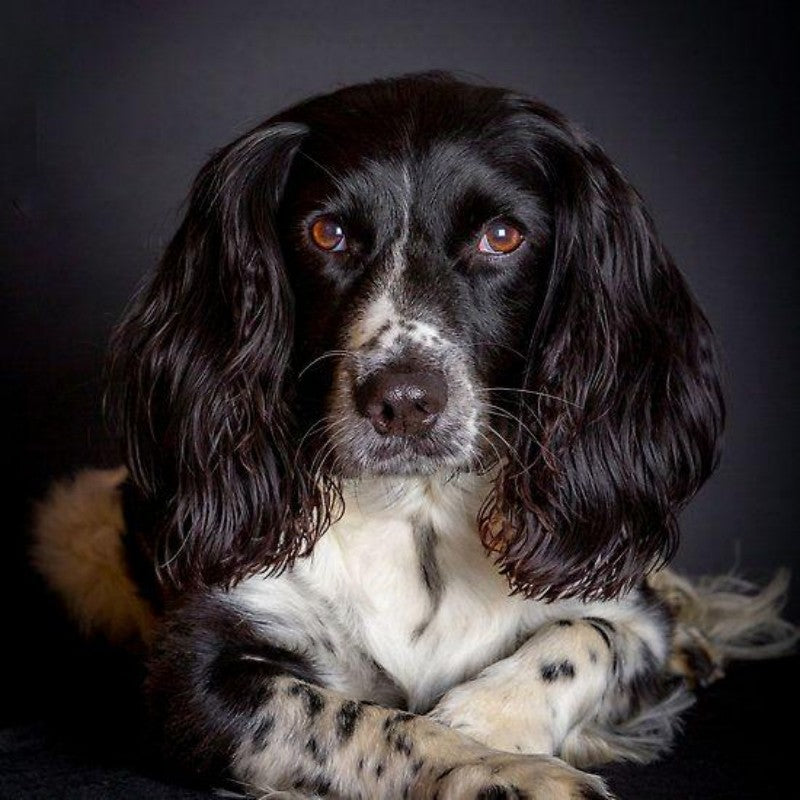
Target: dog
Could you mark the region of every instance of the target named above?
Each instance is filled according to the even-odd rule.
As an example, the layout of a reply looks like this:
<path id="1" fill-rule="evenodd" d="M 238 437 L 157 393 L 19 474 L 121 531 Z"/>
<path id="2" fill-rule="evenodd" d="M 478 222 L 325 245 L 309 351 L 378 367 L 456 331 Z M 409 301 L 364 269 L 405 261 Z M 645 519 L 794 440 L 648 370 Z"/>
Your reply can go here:
<path id="1" fill-rule="evenodd" d="M 342 798 L 608 798 L 602 779 L 581 770 L 619 759 L 648 761 L 668 748 L 693 685 L 717 678 L 728 656 L 773 655 L 791 646 L 797 631 L 778 617 L 785 576 L 754 597 L 732 580 L 696 586 L 663 569 L 677 547 L 677 514 L 713 471 L 718 459 L 724 412 L 712 332 L 635 191 L 596 143 L 552 108 L 511 91 L 427 73 L 352 86 L 302 102 L 264 122 L 212 156 L 195 181 L 183 222 L 154 274 L 127 312 L 111 341 L 109 405 L 124 444 L 125 469 L 85 473 L 55 489 L 37 511 L 35 562 L 85 630 L 146 643 L 148 702 L 164 755 L 187 776 L 259 796 L 282 790 Z"/>

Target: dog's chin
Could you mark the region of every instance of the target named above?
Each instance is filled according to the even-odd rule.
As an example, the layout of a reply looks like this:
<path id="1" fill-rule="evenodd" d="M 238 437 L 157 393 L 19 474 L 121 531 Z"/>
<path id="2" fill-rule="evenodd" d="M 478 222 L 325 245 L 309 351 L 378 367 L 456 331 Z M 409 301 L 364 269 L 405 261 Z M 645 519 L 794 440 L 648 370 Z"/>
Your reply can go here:
<path id="1" fill-rule="evenodd" d="M 473 459 L 470 449 L 459 444 L 440 442 L 428 437 L 417 439 L 392 438 L 368 443 L 361 447 L 337 448 L 336 471 L 340 477 L 347 479 L 384 476 L 427 476 L 439 473 L 453 473 L 473 469 Z"/>

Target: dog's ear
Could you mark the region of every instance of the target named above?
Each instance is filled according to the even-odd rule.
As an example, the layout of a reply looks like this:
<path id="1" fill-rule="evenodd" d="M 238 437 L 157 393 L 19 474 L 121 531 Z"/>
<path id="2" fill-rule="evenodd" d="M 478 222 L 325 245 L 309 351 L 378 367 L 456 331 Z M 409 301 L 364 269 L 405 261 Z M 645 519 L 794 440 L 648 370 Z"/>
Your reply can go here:
<path id="1" fill-rule="evenodd" d="M 134 484 L 157 510 L 154 549 L 162 576 L 175 586 L 236 580 L 255 565 L 281 567 L 305 546 L 293 525 L 314 502 L 307 496 L 313 490 L 294 465 L 288 439 L 292 434 L 292 419 L 287 399 L 292 348 L 292 300 L 274 219 L 290 165 L 306 131 L 302 126 L 286 123 L 265 123 L 215 154 L 201 171 L 193 187 L 184 219 L 157 269 L 116 330 L 111 343 L 109 410 L 123 438 Z"/>
<path id="2" fill-rule="evenodd" d="M 640 198 L 600 148 L 547 107 L 522 100 L 516 124 L 525 130 L 528 163 L 539 190 L 545 187 L 554 217 L 550 270 L 532 331 L 519 408 L 521 421 L 511 456 L 481 514 L 483 541 L 495 551 L 514 589 L 546 599 L 571 596 L 593 599 L 617 595 L 673 555 L 677 537 L 676 514 L 715 467 L 724 414 L 713 340 L 708 323 L 659 239 Z"/>

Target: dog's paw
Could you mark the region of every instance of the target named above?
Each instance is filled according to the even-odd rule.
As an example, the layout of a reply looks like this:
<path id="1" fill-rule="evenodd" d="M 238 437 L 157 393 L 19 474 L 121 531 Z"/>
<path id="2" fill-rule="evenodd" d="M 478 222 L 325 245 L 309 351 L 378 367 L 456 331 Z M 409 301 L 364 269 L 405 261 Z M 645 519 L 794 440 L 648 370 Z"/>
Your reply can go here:
<path id="1" fill-rule="evenodd" d="M 525 756 L 498 753 L 445 769 L 433 778 L 433 785 L 424 797 L 440 800 L 529 800 L 614 800 L 601 778 L 577 770 L 557 759 L 545 756 Z"/>
<path id="2" fill-rule="evenodd" d="M 487 712 L 493 700 L 491 692 L 482 693 L 472 682 L 469 691 L 460 691 L 461 686 L 450 692 L 428 716 L 436 722 L 467 736 L 493 750 L 514 753 L 549 755 L 555 753 L 551 728 L 545 724 L 538 725 L 527 715 L 521 719 L 515 719 L 509 715 L 500 715 Z"/>
<path id="3" fill-rule="evenodd" d="M 690 688 L 704 687 L 724 677 L 724 662 L 722 656 L 710 641 L 698 629 L 680 624 L 676 629 L 670 655 L 669 666 L 671 672 L 684 678 Z"/>

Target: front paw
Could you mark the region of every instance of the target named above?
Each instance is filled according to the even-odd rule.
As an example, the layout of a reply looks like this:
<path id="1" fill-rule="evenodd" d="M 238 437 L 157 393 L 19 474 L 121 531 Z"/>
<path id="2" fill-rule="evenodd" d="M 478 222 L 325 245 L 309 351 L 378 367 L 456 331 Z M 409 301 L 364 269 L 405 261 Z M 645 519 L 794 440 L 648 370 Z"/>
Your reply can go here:
<path id="1" fill-rule="evenodd" d="M 550 712 L 544 704 L 544 696 L 529 695 L 524 704 L 505 698 L 504 689 L 474 681 L 469 684 L 469 692 L 462 687 L 451 690 L 427 716 L 434 721 L 467 736 L 491 749 L 512 753 L 552 755 L 555 751 Z"/>
<path id="2" fill-rule="evenodd" d="M 523 717 L 502 716 L 484 712 L 478 704 L 459 707 L 450 704 L 441 706 L 428 716 L 433 720 L 465 735 L 493 750 L 516 753 L 551 755 L 555 752 L 552 732 L 550 728 L 528 714 Z"/>
<path id="3" fill-rule="evenodd" d="M 447 768 L 431 778 L 433 784 L 426 787 L 426 791 L 414 796 L 444 800 L 614 800 L 601 778 L 577 770 L 557 759 L 544 756 L 521 756 L 499 753 L 479 757 L 475 760 Z"/>

